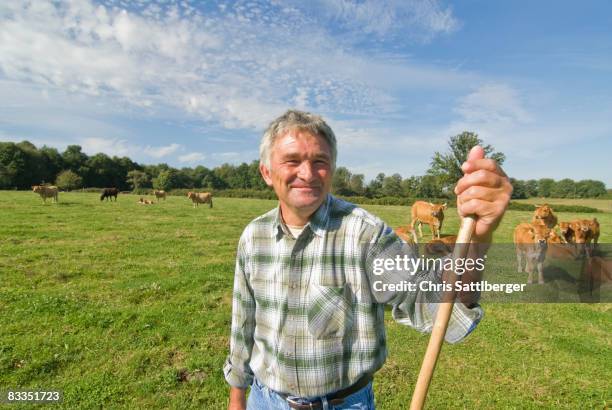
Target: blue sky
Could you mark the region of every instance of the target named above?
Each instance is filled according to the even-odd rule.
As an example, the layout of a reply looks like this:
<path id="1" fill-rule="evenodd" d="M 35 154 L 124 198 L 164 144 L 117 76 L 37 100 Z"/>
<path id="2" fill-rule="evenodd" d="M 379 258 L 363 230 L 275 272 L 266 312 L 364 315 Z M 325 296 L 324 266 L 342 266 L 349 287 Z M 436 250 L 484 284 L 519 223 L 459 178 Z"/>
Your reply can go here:
<path id="1" fill-rule="evenodd" d="M 434 151 L 445 151 L 448 137 L 465 130 L 473 131 L 506 155 L 505 171 L 516 178 L 599 179 L 611 187 L 612 110 L 612 3 L 605 1 L 574 2 L 558 1 L 414 1 L 349 0 L 200 2 L 73 1 L 65 2 L 3 2 L 0 6 L 0 141 L 28 141 L 61 149 L 77 143 L 89 154 L 126 155 L 141 163 L 167 163 L 176 167 L 247 162 L 257 158 L 259 139 L 266 124 L 290 107 L 321 113 L 335 130 L 339 141 L 339 164 L 370 178 L 381 172 L 406 176 L 424 174 Z"/>

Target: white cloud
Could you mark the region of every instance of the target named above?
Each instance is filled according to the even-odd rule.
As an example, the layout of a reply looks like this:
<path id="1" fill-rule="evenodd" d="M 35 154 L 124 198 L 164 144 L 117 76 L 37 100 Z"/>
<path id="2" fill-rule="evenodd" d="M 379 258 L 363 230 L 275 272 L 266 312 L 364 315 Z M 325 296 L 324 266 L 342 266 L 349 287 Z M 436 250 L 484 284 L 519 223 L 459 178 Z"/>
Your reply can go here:
<path id="1" fill-rule="evenodd" d="M 137 148 L 129 145 L 127 141 L 113 138 L 103 138 L 91 137 L 89 138 L 84 138 L 79 141 L 79 145 L 81 145 L 83 152 L 92 155 L 99 153 L 104 153 L 111 156 L 130 156 L 137 152 Z"/>
<path id="2" fill-rule="evenodd" d="M 462 98 L 455 110 L 458 113 L 468 122 L 494 123 L 501 122 L 511 123 L 510 122 L 526 123 L 532 120 L 531 116 L 524 107 L 517 91 L 509 86 L 502 84 L 488 84 L 480 87 L 470 94 Z"/>
<path id="3" fill-rule="evenodd" d="M 199 152 L 194 152 L 189 154 L 183 155 L 178 158 L 180 162 L 185 163 L 194 163 L 200 161 L 202 161 L 205 157 L 205 155 Z"/>
<path id="4" fill-rule="evenodd" d="M 6 79 L 28 87 L 37 86 L 41 92 L 60 90 L 74 96 L 90 96 L 109 107 L 121 105 L 153 115 L 170 110 L 187 117 L 191 116 L 229 128 L 260 128 L 291 105 L 319 111 L 346 114 L 382 113 L 398 109 L 393 93 L 404 87 L 423 87 L 425 83 L 435 87 L 466 86 L 465 78 L 450 71 L 423 66 L 386 56 L 379 58 L 364 55 L 328 30 L 329 25 L 321 18 L 337 18 L 349 25 L 356 18 L 354 30 L 362 33 L 361 24 L 372 32 L 392 35 L 400 27 L 430 35 L 451 31 L 458 25 L 450 10 L 433 1 L 384 2 L 367 1 L 359 4 L 345 1 L 325 2 L 324 12 L 327 16 L 311 16 L 313 8 L 285 7 L 274 2 L 254 2 L 229 4 L 225 7 L 207 8 L 198 3 L 183 2 L 173 5 L 158 3 L 131 4 L 129 10 L 121 3 L 95 4 L 87 0 L 59 2 L 41 0 L 32 3 L 4 2 L 0 8 L 0 71 Z"/>
<path id="5" fill-rule="evenodd" d="M 144 148 L 144 152 L 151 157 L 156 158 L 161 158 L 169 155 L 174 153 L 181 148 L 181 145 L 175 143 L 165 146 L 151 147 L 153 146 L 147 146 Z"/>
<path id="6" fill-rule="evenodd" d="M 443 7 L 438 0 L 366 0 L 362 1 L 342 0 L 318 0 L 313 7 L 313 2 L 293 2 L 296 7 L 322 10 L 324 17 L 331 19 L 335 24 L 349 30 L 352 35 L 359 37 L 375 34 L 378 38 L 388 38 L 396 35 L 415 38 L 426 41 L 439 34 L 449 33 L 457 29 L 460 24 L 454 16 L 450 7 Z"/>

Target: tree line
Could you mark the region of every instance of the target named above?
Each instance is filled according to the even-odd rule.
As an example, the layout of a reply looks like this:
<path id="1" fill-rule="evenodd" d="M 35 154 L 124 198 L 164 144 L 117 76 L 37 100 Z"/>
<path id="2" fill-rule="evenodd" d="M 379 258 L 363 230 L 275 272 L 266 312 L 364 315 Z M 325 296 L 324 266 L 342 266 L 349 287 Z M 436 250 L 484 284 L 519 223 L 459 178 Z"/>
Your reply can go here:
<path id="1" fill-rule="evenodd" d="M 237 189 L 262 191 L 269 189 L 259 174 L 259 161 L 237 165 L 225 164 L 211 169 L 203 166 L 175 168 L 163 163 L 155 165 L 142 165 L 126 157 L 109 156 L 101 153 L 90 156 L 84 153 L 79 145 L 69 145 L 64 152 L 45 146 L 39 148 L 27 141 L 17 143 L 0 141 L 0 189 L 29 189 L 32 185 L 48 183 L 57 185 L 61 190 L 72 190 L 84 187 L 116 187 L 123 191 L 149 189 L 153 188 L 166 190 L 199 188 L 213 190 Z M 482 145 L 488 157 L 496 159 L 502 165 L 506 156 L 483 142 L 475 133 L 464 132 L 450 138 L 447 153 L 435 152 L 431 160 L 430 167 L 424 175 L 404 178 L 398 173 L 387 175 L 380 173 L 372 180 L 366 181 L 363 174 L 353 173 L 346 167 L 336 167 L 332 182 L 334 194 L 346 196 L 362 196 L 370 198 L 393 197 L 428 198 L 453 198 L 453 186 L 462 175 L 460 167 L 467 157 L 470 148 L 477 144 Z M 514 189 L 513 198 L 544 197 L 594 198 L 606 195 L 606 187 L 603 182 L 594 180 L 574 181 L 570 179 L 555 180 L 546 178 L 523 181 L 511 178 Z"/>

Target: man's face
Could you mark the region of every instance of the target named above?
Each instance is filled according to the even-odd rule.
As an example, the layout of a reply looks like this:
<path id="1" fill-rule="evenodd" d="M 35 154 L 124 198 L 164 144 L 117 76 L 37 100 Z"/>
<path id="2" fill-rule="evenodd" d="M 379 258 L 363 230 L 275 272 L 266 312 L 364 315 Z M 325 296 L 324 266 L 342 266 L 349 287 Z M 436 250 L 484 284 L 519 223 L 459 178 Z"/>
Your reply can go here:
<path id="1" fill-rule="evenodd" d="M 281 209 L 286 223 L 291 224 L 305 223 L 308 217 L 315 212 L 325 199 L 331 187 L 332 171 L 332 160 L 330 147 L 323 137 L 304 131 L 296 129 L 287 131 L 276 139 L 271 149 L 270 170 L 261 163 L 260 170 L 264 179 L 268 185 L 272 186 L 280 201 Z"/>

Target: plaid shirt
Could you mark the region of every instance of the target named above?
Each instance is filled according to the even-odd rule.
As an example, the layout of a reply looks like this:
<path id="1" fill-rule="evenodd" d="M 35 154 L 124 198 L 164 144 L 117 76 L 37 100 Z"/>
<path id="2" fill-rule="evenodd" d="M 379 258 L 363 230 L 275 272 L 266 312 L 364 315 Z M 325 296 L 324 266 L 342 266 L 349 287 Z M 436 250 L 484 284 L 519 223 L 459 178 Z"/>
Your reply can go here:
<path id="1" fill-rule="evenodd" d="M 322 396 L 350 386 L 367 373 L 372 374 L 383 366 L 387 354 L 384 324 L 384 304 L 391 304 L 394 319 L 423 332 L 431 331 L 440 294 L 429 292 L 375 292 L 371 283 L 376 280 L 388 283 L 404 280 L 415 282 L 440 278 L 440 271 L 420 272 L 416 275 L 390 271 L 378 276 L 372 275 L 372 261 L 376 258 L 389 257 L 409 250 L 385 223 L 361 208 L 328 195 L 326 202 L 316 211 L 298 238 L 294 238 L 283 222 L 278 207 L 254 220 L 246 227 L 239 241 L 234 281 L 230 352 L 224 367 L 225 378 L 231 386 L 245 388 L 251 384 L 254 376 L 272 390 L 302 397 Z M 484 314 L 479 306 L 471 309 L 458 302 L 454 309 L 446 336 L 447 342 L 457 342 L 471 332 Z"/>

